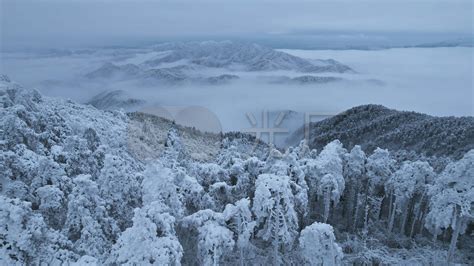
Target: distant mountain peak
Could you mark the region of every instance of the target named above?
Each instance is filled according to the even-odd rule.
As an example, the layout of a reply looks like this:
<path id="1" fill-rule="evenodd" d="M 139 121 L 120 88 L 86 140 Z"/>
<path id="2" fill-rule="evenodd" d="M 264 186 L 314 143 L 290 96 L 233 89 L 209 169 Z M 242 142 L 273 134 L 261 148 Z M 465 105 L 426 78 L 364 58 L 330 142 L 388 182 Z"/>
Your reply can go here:
<path id="1" fill-rule="evenodd" d="M 271 48 L 252 43 L 224 41 L 207 41 L 205 42 L 171 43 L 162 44 L 154 47 L 155 51 L 171 51 L 170 53 L 162 57 L 149 60 L 143 64 L 151 67 L 182 60 L 188 60 L 194 64 L 209 67 L 220 68 L 229 67 L 233 65 L 242 65 L 246 71 L 263 71 L 288 70 L 311 73 L 330 72 L 344 73 L 353 71 L 351 68 L 334 60 L 309 60 L 305 59 L 279 51 L 274 50 Z"/>
<path id="2" fill-rule="evenodd" d="M 139 106 L 145 104 L 145 100 L 135 98 L 131 96 L 126 92 L 122 90 L 109 90 L 100 93 L 90 99 L 86 104 L 90 104 L 98 109 L 107 110 L 118 109 L 122 108 L 124 109 L 128 109 Z"/>
<path id="3" fill-rule="evenodd" d="M 166 43 L 153 46 L 153 52 L 148 56 L 142 57 L 138 60 L 132 61 L 136 64 L 129 63 L 120 65 L 110 62 L 105 63 L 97 69 L 86 74 L 85 77 L 89 79 L 111 79 L 144 81 L 145 83 L 152 82 L 179 83 L 185 81 L 196 81 L 213 84 L 234 80 L 237 76 L 229 72 L 243 71 L 256 72 L 289 71 L 303 73 L 308 77 L 296 78 L 293 82 L 302 83 L 324 83 L 338 80 L 339 78 L 309 77 L 311 74 L 327 72 L 332 73 L 339 73 L 354 72 L 351 68 L 332 59 L 321 60 L 315 59 L 309 60 L 257 44 L 252 43 L 225 41 L 207 41 L 203 42 L 188 42 Z M 203 73 L 210 68 L 220 69 L 221 73 L 211 75 Z"/>

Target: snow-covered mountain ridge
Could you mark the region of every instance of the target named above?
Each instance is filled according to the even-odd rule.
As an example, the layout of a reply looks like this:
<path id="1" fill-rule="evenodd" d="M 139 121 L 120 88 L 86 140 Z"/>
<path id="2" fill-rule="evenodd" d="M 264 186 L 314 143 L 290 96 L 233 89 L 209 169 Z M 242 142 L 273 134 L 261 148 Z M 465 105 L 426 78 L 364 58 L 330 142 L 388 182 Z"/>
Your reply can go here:
<path id="1" fill-rule="evenodd" d="M 468 151 L 474 148 L 474 117 L 437 117 L 419 113 L 393 110 L 379 105 L 364 105 L 349 109 L 328 119 L 311 124 L 309 134 L 310 138 L 309 143 L 310 147 L 320 149 L 333 140 L 338 139 L 349 148 L 355 145 L 361 145 L 365 151 L 371 151 L 379 147 L 386 148 L 392 151 L 403 150 L 431 156 L 460 158 Z M 304 136 L 304 126 L 289 138 L 289 142 L 298 143 Z"/>
<path id="2" fill-rule="evenodd" d="M 336 81 L 336 77 L 328 77 L 310 76 L 319 73 L 354 73 L 351 68 L 332 59 L 325 60 L 317 59 L 309 60 L 255 44 L 241 43 L 227 41 L 221 42 L 208 41 L 207 42 L 166 43 L 154 46 L 151 58 L 143 57 L 142 61 L 122 64 L 107 62 L 97 69 L 85 74 L 87 79 L 113 79 L 149 81 L 159 81 L 173 84 L 187 82 L 198 82 L 206 84 L 222 83 L 239 78 L 238 72 L 262 72 L 291 71 L 297 73 L 302 73 L 306 75 L 299 78 L 302 83 L 312 77 L 311 83 L 323 83 Z M 206 74 L 210 70 L 217 70 L 221 73 L 212 75 Z"/>
<path id="3" fill-rule="evenodd" d="M 119 264 L 142 265 L 188 265 L 319 264 L 330 265 L 351 264 L 429 264 L 449 261 L 469 264 L 473 262 L 472 210 L 474 187 L 474 150 L 468 151 L 458 160 L 453 160 L 438 173 L 426 162 L 415 160 L 402 162 L 394 160 L 388 150 L 377 149 L 369 155 L 356 145 L 349 151 L 337 140 L 333 140 L 319 151 L 311 150 L 304 142 L 283 152 L 260 143 L 255 147 L 255 139 L 241 133 L 207 134 L 181 127 L 170 121 L 144 114 L 101 110 L 69 101 L 45 97 L 33 90 L 26 89 L 2 76 L 0 86 L 0 264 L 17 265 L 30 264 L 115 265 Z"/>
<path id="4" fill-rule="evenodd" d="M 170 63 L 182 60 L 188 60 L 194 64 L 209 67 L 222 67 L 243 66 L 243 69 L 249 71 L 261 71 L 290 70 L 309 73 L 332 72 L 341 73 L 353 71 L 352 69 L 334 60 L 308 60 L 266 47 L 257 44 L 241 43 L 226 41 L 219 42 L 211 41 L 205 42 L 173 43 L 158 45 L 153 48 L 157 51 L 171 51 L 164 56 L 154 59 L 147 60 L 144 64 L 151 66 L 157 66 L 164 63 Z"/>
<path id="5" fill-rule="evenodd" d="M 120 90 L 115 90 L 111 91 L 105 91 L 100 93 L 89 100 L 86 104 L 90 104 L 98 109 L 105 110 L 111 110 L 118 109 L 122 108 L 126 110 L 130 108 L 136 107 L 145 104 L 146 102 L 145 100 L 133 98 L 124 91 Z"/>

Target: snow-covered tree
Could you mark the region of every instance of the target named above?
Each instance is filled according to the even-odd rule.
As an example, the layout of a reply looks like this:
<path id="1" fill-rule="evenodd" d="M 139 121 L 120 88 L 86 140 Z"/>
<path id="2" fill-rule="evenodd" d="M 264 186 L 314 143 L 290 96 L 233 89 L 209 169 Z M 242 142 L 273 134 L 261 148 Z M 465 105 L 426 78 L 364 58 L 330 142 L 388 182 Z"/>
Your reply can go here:
<path id="1" fill-rule="evenodd" d="M 360 146 L 356 145 L 352 148 L 351 152 L 346 154 L 344 158 L 344 173 L 343 173 L 348 191 L 345 197 L 345 214 L 348 220 L 347 225 L 353 231 L 357 226 L 358 218 L 363 208 L 362 204 L 359 204 L 362 202 L 364 189 L 364 184 L 367 184 L 366 171 L 365 164 L 367 159 L 365 154 Z"/>
<path id="2" fill-rule="evenodd" d="M 286 175 L 290 177 L 291 186 L 295 197 L 295 208 L 297 212 L 300 223 L 302 223 L 306 220 L 308 213 L 308 196 L 309 188 L 306 181 L 305 176 L 304 168 L 300 165 L 299 160 L 299 156 L 305 156 L 305 153 L 308 148 L 303 140 L 300 146 L 295 149 L 289 148 L 283 157 L 283 161 L 287 164 L 287 171 Z"/>
<path id="3" fill-rule="evenodd" d="M 75 262 L 71 263 L 72 266 L 76 266 L 91 265 L 96 265 L 100 264 L 99 260 L 97 258 L 87 255 L 85 255 L 81 257 Z"/>
<path id="4" fill-rule="evenodd" d="M 388 230 L 392 231 L 395 219 L 395 214 L 401 214 L 400 230 L 404 234 L 405 227 L 410 211 L 409 205 L 416 197 L 422 202 L 427 186 L 427 184 L 432 181 L 435 175 L 432 168 L 428 163 L 419 161 L 413 162 L 404 162 L 404 163 L 400 169 L 395 172 L 385 184 L 385 189 L 389 194 L 391 204 L 389 207 L 389 219 Z M 412 218 L 414 222 L 419 215 L 419 205 L 416 213 Z M 418 201 L 418 205 L 422 204 Z M 392 204 L 393 197 L 394 199 Z"/>
<path id="5" fill-rule="evenodd" d="M 234 186 L 231 186 L 225 182 L 217 182 L 210 186 L 208 194 L 212 199 L 213 204 L 214 202 L 214 209 L 221 211 L 226 205 L 231 203 L 233 202 L 235 197 L 233 196 Z"/>
<path id="6" fill-rule="evenodd" d="M 168 131 L 167 138 L 165 145 L 165 149 L 162 155 L 161 160 L 165 166 L 172 168 L 176 166 L 188 163 L 186 159 L 187 155 L 185 148 L 182 143 L 177 130 L 173 127 Z"/>
<path id="7" fill-rule="evenodd" d="M 143 194 L 143 204 L 149 204 L 155 201 L 160 201 L 167 205 L 170 209 L 171 214 L 176 217 L 182 217 L 184 214 L 184 207 L 182 202 L 183 194 L 178 193 L 179 189 L 175 183 L 176 173 L 171 169 L 160 164 L 156 163 L 154 164 L 149 164 L 146 169 L 143 175 L 144 177 L 142 184 L 141 183 Z"/>
<path id="8" fill-rule="evenodd" d="M 156 224 L 148 217 L 146 212 L 136 208 L 133 220 L 133 226 L 125 230 L 118 239 L 117 243 L 113 245 L 110 256 L 106 262 L 124 265 L 180 265 L 181 258 L 183 254 L 182 248 L 177 238 L 172 235 L 163 235 Z"/>
<path id="9" fill-rule="evenodd" d="M 233 232 L 225 226 L 225 218 L 223 214 L 208 209 L 206 210 L 202 210 L 184 218 L 183 221 L 185 227 L 197 229 L 198 234 L 197 241 L 199 260 L 203 265 L 220 265 L 222 257 L 229 255 L 233 249 L 235 244 Z"/>
<path id="10" fill-rule="evenodd" d="M 272 256 L 275 264 L 281 263 L 281 253 L 291 246 L 297 233 L 298 225 L 297 215 L 294 208 L 294 196 L 290 184 L 290 178 L 287 176 L 281 176 L 270 174 L 263 174 L 258 176 L 254 200 L 252 209 L 257 219 L 257 224 L 260 229 L 256 235 L 270 244 L 272 248 L 273 252 Z"/>
<path id="11" fill-rule="evenodd" d="M 268 155 L 265 161 L 265 167 L 263 170 L 264 173 L 266 173 L 278 175 L 286 175 L 288 171 L 288 164 L 282 160 L 284 155 L 278 150 L 274 147 L 270 146 L 269 149 Z"/>
<path id="12" fill-rule="evenodd" d="M 251 249 L 251 245 L 250 240 L 253 236 L 253 232 L 256 225 L 256 223 L 252 218 L 252 214 L 250 208 L 250 199 L 242 199 L 233 204 L 228 204 L 225 209 L 223 213 L 225 221 L 228 221 L 229 227 L 234 233 L 237 237 L 236 246 L 239 252 L 240 265 L 244 265 L 244 259 L 248 256 Z"/>
<path id="13" fill-rule="evenodd" d="M 0 166 L 2 171 L 2 183 L 6 183 L 7 180 L 17 180 L 22 182 L 28 186 L 32 183 L 32 181 L 37 175 L 39 164 L 42 159 L 44 160 L 44 157 L 41 156 L 30 150 L 23 144 L 19 144 L 14 146 L 11 150 L 1 153 L 1 162 Z"/>
<path id="14" fill-rule="evenodd" d="M 196 212 L 196 211 L 209 208 L 214 207 L 214 203 L 211 197 L 205 192 L 203 187 L 199 183 L 196 178 L 187 174 L 186 169 L 180 167 L 173 169 L 175 176 L 175 182 L 177 194 L 181 196 L 184 207 L 185 214 L 192 213 Z"/>
<path id="15" fill-rule="evenodd" d="M 227 181 L 228 175 L 228 173 L 222 168 L 218 165 L 214 163 L 198 163 L 195 167 L 196 177 L 199 183 L 205 188 L 207 188 L 213 184 L 217 182 L 220 182 Z"/>
<path id="16" fill-rule="evenodd" d="M 238 159 L 233 160 L 233 164 L 230 166 L 229 173 L 230 184 L 234 186 L 234 194 L 235 198 L 239 199 L 247 197 L 253 197 L 253 193 L 255 190 L 255 183 L 258 175 L 262 173 L 265 166 L 265 162 L 260 160 L 256 157 L 252 156 L 244 160 Z"/>
<path id="17" fill-rule="evenodd" d="M 246 159 L 244 157 L 243 159 L 243 154 L 239 151 L 238 146 L 237 148 L 238 144 L 236 141 L 232 141 L 228 138 L 224 138 L 222 141 L 221 145 L 221 149 L 216 159 L 216 161 L 221 167 L 228 168 L 232 166 L 236 161 L 236 160 L 240 160 L 241 161 Z"/>
<path id="18" fill-rule="evenodd" d="M 129 155 L 125 153 L 121 153 L 118 157 L 117 155 L 106 154 L 103 167 L 97 180 L 101 197 L 105 200 L 106 208 L 110 216 L 117 220 L 120 227 L 123 231 L 127 227 L 131 226 L 131 222 L 133 215 L 133 210 L 141 204 L 141 194 L 140 183 L 142 176 L 138 173 L 141 169 L 133 163 L 133 161 Z"/>
<path id="19" fill-rule="evenodd" d="M 9 182 L 4 181 L 2 182 L 2 186 L 4 193 L 4 195 L 10 198 L 14 198 L 29 202 L 33 201 L 33 195 L 29 192 L 29 188 L 24 182 L 17 180 L 13 180 Z"/>
<path id="20" fill-rule="evenodd" d="M 393 172 L 395 163 L 396 161 L 390 157 L 388 150 L 377 148 L 367 159 L 366 167 L 368 179 L 368 185 L 366 186 L 365 215 L 365 224 L 364 228 L 366 231 L 368 224 L 369 219 L 374 222 L 379 220 L 384 196 L 384 185 L 389 179 Z"/>
<path id="21" fill-rule="evenodd" d="M 81 136 L 75 135 L 66 137 L 62 153 L 66 161 L 66 167 L 65 169 L 68 176 L 74 176 L 82 174 L 88 174 L 95 178 L 99 175 L 100 171 L 103 166 L 105 154 L 103 147 L 98 147 L 91 151 L 91 141 Z M 85 135 L 86 134 L 91 134 L 86 131 Z"/>
<path id="22" fill-rule="evenodd" d="M 451 242 L 448 254 L 448 261 L 452 261 L 459 234 L 463 234 L 467 226 L 474 218 L 474 150 L 470 150 L 463 158 L 456 162 L 450 163 L 446 168 L 436 179 L 429 192 L 431 199 L 429 209 L 430 209 L 426 219 L 426 226 L 432 231 L 435 236 L 439 233 L 440 229 L 445 229 L 452 228 L 453 232 L 451 238 Z"/>
<path id="23" fill-rule="evenodd" d="M 90 175 L 79 175 L 73 179 L 74 187 L 71 193 L 68 197 L 68 201 L 67 216 L 65 224 L 62 230 L 74 244 L 76 252 L 86 254 L 98 258 L 107 254 L 112 244 L 112 240 L 115 239 L 118 229 L 115 220 L 109 217 L 107 213 L 104 200 L 100 196 L 99 189 L 96 183 L 90 179 Z"/>
<path id="24" fill-rule="evenodd" d="M 52 185 L 47 185 L 37 189 L 36 193 L 40 199 L 39 208 L 46 222 L 50 226 L 55 229 L 61 229 L 65 220 L 66 216 L 65 205 L 65 196 L 63 192 L 57 187 Z"/>
<path id="25" fill-rule="evenodd" d="M 264 165 L 262 172 L 269 174 L 273 174 L 283 176 L 288 176 L 290 180 L 290 184 L 295 200 L 295 208 L 300 222 L 303 222 L 308 213 L 308 191 L 309 189 L 305 179 L 305 173 L 298 160 L 298 153 L 299 149 L 294 149 L 291 147 L 283 154 L 278 150 L 272 147 L 270 147 L 269 153 Z"/>
<path id="26" fill-rule="evenodd" d="M 217 208 L 221 210 L 228 203 L 233 202 L 232 191 L 234 187 L 230 183 L 228 171 L 225 170 L 218 165 L 214 163 L 199 163 L 194 166 L 194 171 L 191 175 L 195 176 L 197 180 L 204 190 L 209 192 L 209 195 L 213 198 Z"/>
<path id="27" fill-rule="evenodd" d="M 299 145 L 294 148 L 294 152 L 296 153 L 298 160 L 303 160 L 307 158 L 310 158 L 312 150 L 309 147 L 306 139 L 305 139 L 301 141 L 300 141 Z"/>
<path id="28" fill-rule="evenodd" d="M 65 178 L 66 174 L 62 166 L 54 161 L 50 159 L 43 158 L 38 161 L 37 169 L 34 172 L 35 177 L 31 181 L 30 187 L 33 191 L 40 187 L 48 185 L 54 185 L 60 189 L 65 191 L 69 191 L 71 185 L 69 179 Z"/>
<path id="29" fill-rule="evenodd" d="M 318 199 L 322 198 L 323 208 L 321 215 L 321 219 L 324 223 L 329 219 L 331 202 L 335 206 L 337 205 L 343 193 L 345 186 L 345 182 L 343 176 L 343 163 L 342 158 L 346 152 L 341 143 L 337 140 L 336 140 L 326 145 L 316 159 L 308 160 L 304 168 L 307 177 L 310 190 L 310 194 L 318 196 L 316 200 L 314 197 L 310 198 L 310 202 L 317 202 Z"/>
<path id="30" fill-rule="evenodd" d="M 304 265 L 317 265 L 330 266 L 341 265 L 343 254 L 342 250 L 336 242 L 332 226 L 324 223 L 314 222 L 314 223 L 304 228 L 301 232 L 299 239 L 299 245 Z"/>
<path id="31" fill-rule="evenodd" d="M 233 239 L 233 234 L 230 230 L 223 226 L 218 225 L 213 223 L 207 223 L 202 226 L 198 228 L 199 234 L 199 241 L 198 245 L 200 258 L 202 259 L 203 265 L 220 265 L 220 261 L 222 256 L 226 254 L 231 252 L 233 248 L 235 243 Z"/>
<path id="32" fill-rule="evenodd" d="M 367 169 L 367 173 L 369 180 L 369 189 L 371 189 L 373 193 L 379 193 L 378 189 L 383 189 L 385 183 L 390 177 L 394 170 L 395 160 L 390 157 L 388 150 L 377 148 L 367 159 L 366 167 Z"/>
<path id="33" fill-rule="evenodd" d="M 29 265 L 52 264 L 67 264 L 76 260 L 77 256 L 71 251 L 72 247 L 72 243 L 56 231 L 48 228 L 40 214 L 34 213 L 31 209 L 31 204 L 17 199 L 10 199 L 0 195 L 0 252 L 1 264 L 10 265 Z"/>

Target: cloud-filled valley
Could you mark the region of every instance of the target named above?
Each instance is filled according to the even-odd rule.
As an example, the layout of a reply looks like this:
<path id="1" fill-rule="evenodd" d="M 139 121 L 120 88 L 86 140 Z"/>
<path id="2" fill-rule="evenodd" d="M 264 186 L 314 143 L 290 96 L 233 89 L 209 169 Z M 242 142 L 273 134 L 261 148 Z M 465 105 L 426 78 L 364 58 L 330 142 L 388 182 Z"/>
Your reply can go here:
<path id="1" fill-rule="evenodd" d="M 472 48 L 466 47 L 436 48 L 401 48 L 381 50 L 274 50 L 257 44 L 221 42 L 185 43 L 166 43 L 147 47 L 69 50 L 55 50 L 39 53 L 3 53 L 2 72 L 8 74 L 12 79 L 28 86 L 37 88 L 46 95 L 69 98 L 81 102 L 89 102 L 93 96 L 108 91 L 124 91 L 132 100 L 136 99 L 142 105 L 122 106 L 126 109 L 137 109 L 146 106 L 177 107 L 198 106 L 206 108 L 218 117 L 224 131 L 241 130 L 250 127 L 246 114 L 251 113 L 259 117 L 263 111 L 295 111 L 301 114 L 308 112 L 312 113 L 333 114 L 357 105 L 371 103 L 404 110 L 411 110 L 441 116 L 459 116 L 472 115 Z M 303 114 L 296 119 L 303 122 Z"/>

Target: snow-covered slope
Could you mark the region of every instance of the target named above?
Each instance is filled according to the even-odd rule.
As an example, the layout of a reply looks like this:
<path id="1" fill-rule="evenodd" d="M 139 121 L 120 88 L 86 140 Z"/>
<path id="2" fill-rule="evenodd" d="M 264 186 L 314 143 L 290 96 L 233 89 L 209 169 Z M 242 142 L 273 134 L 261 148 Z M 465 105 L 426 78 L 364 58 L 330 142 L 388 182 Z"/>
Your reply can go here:
<path id="1" fill-rule="evenodd" d="M 98 94 L 92 97 L 86 104 L 89 104 L 99 109 L 106 110 L 114 110 L 123 109 L 127 111 L 140 106 L 145 105 L 146 101 L 142 99 L 138 99 L 133 97 L 126 92 L 122 90 L 114 90 L 112 91 L 105 91 Z"/>
<path id="2" fill-rule="evenodd" d="M 357 144 L 362 146 L 365 150 L 373 150 L 378 147 L 388 148 L 393 151 L 398 150 L 407 150 L 430 156 L 452 156 L 459 159 L 468 151 L 474 148 L 474 117 L 436 117 L 414 112 L 405 112 L 393 110 L 379 105 L 365 105 L 352 108 L 333 117 L 310 125 L 310 146 L 319 149 L 334 139 L 338 139 L 349 147 Z M 289 144 L 298 143 L 304 136 L 304 126 L 289 138 Z"/>
<path id="3" fill-rule="evenodd" d="M 228 265 L 300 265 L 318 263 L 326 265 L 357 264 L 402 264 L 459 263 L 472 264 L 474 240 L 471 234 L 474 198 L 474 149 L 436 173 L 427 162 L 417 160 L 401 162 L 393 159 L 388 150 L 378 149 L 367 155 L 358 145 L 348 152 L 338 140 L 331 141 L 318 152 L 309 148 L 304 142 L 283 152 L 258 142 L 250 136 L 239 132 L 224 134 L 204 133 L 177 125 L 171 121 L 146 114 L 99 110 L 92 106 L 42 96 L 37 91 L 25 89 L 0 75 L 0 264 L 9 265 Z M 442 235 L 435 244 L 433 236 Z"/>

